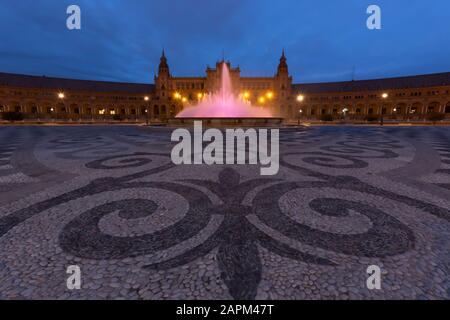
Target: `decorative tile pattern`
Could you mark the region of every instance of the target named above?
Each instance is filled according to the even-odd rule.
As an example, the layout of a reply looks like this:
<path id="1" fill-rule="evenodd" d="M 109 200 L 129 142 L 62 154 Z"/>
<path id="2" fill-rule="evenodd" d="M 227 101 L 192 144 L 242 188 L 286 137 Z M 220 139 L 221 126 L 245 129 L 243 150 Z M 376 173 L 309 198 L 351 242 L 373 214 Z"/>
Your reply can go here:
<path id="1" fill-rule="evenodd" d="M 4 165 L 14 165 L 14 173 L 32 177 L 0 209 L 0 290 L 2 298 L 131 299 L 326 299 L 449 299 L 449 284 L 450 204 L 444 187 L 437 194 L 416 187 L 410 180 L 420 176 L 420 172 L 409 173 L 417 158 L 416 140 L 439 150 L 426 156 L 431 163 L 439 163 L 447 152 L 445 141 L 450 141 L 450 131 L 445 128 L 322 127 L 309 130 L 281 129 L 281 169 L 278 175 L 270 178 L 262 177 L 254 166 L 174 166 L 170 160 L 170 129 L 148 129 L 125 127 L 0 128 L 1 141 L 7 141 L 9 136 L 38 136 L 31 145 L 18 143 L 13 150 L 9 144 L 0 144 L 0 152 L 19 152 Z M 366 269 L 370 264 L 378 264 L 383 269 L 383 289 L 371 292 L 365 287 Z M 82 269 L 83 289 L 78 291 L 67 291 L 65 267 L 77 263 Z M 438 170 L 437 174 L 448 174 L 445 167 Z M 0 190 L 6 198 L 10 193 Z"/>

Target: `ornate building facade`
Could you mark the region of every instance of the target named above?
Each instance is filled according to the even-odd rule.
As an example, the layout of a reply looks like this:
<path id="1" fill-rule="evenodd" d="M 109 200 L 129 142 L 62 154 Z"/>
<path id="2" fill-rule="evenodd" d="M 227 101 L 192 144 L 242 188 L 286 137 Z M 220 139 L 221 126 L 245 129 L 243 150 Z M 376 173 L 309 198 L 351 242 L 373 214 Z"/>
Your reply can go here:
<path id="1" fill-rule="evenodd" d="M 343 82 L 304 84 L 293 84 L 289 71 L 284 50 L 274 77 L 241 77 L 240 67 L 233 68 L 229 62 L 218 62 L 214 68 L 207 67 L 205 77 L 175 77 L 171 74 L 168 61 L 164 52 L 161 57 L 157 75 L 154 80 L 154 84 L 138 84 L 65 79 L 0 73 L 0 112 L 21 112 L 27 119 L 44 121 L 51 120 L 88 121 L 117 120 L 140 121 L 163 121 L 173 117 L 185 107 L 196 103 L 210 93 L 219 90 L 221 75 L 221 63 L 227 63 L 230 69 L 232 83 L 235 93 L 250 101 L 253 105 L 271 109 L 274 115 L 289 120 L 319 120 L 325 118 L 362 120 L 371 117 L 418 120 L 423 119 L 430 113 L 443 114 L 450 118 L 450 73 L 445 73 L 396 78 Z"/>

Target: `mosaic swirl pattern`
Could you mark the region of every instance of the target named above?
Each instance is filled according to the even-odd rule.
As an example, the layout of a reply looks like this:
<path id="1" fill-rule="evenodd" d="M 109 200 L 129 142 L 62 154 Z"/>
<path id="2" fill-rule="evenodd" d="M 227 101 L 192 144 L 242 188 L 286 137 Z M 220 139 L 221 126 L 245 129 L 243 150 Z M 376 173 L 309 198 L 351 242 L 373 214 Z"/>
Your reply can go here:
<path id="1" fill-rule="evenodd" d="M 425 141 L 448 139 L 450 135 L 447 129 L 431 129 L 425 134 L 417 128 L 407 128 L 425 140 L 420 143 L 405 136 L 405 129 L 379 128 L 321 128 L 304 131 L 281 130 L 281 171 L 276 177 L 262 178 L 255 166 L 173 166 L 167 147 L 171 131 L 159 131 L 152 136 L 152 130 L 135 127 L 102 127 L 90 128 L 43 128 L 33 146 L 34 162 L 67 174 L 58 181 L 42 176 L 29 183 L 42 188 L 31 194 L 17 192 L 17 199 L 3 205 L 0 216 L 0 243 L 5 250 L 0 255 L 1 292 L 3 298 L 40 298 L 215 299 L 292 299 L 405 298 L 446 299 L 449 293 L 448 258 L 450 203 L 447 198 L 421 190 L 407 177 L 400 182 L 389 179 L 389 173 L 401 175 L 414 164 Z M 65 288 L 65 268 L 72 263 L 81 266 L 85 288 L 72 293 Z M 384 289 L 376 292 L 365 289 L 366 267 L 372 264 L 380 265 L 384 271 Z M 429 155 L 429 162 L 442 166 L 438 153 Z M 0 131 L 4 137 L 20 129 L 25 136 L 27 127 Z M 17 164 L 14 169 L 26 175 L 28 169 Z M 11 150 L 5 143 L 0 150 Z M 149 144 L 142 140 L 152 137 Z"/>

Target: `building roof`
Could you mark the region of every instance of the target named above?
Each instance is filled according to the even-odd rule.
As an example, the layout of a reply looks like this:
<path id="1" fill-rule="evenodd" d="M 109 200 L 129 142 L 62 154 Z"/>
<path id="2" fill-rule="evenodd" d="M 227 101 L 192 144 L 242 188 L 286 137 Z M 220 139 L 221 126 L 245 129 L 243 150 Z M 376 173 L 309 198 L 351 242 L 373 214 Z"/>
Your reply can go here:
<path id="1" fill-rule="evenodd" d="M 320 93 L 374 91 L 430 87 L 450 86 L 450 72 L 424 75 L 369 80 L 361 80 L 341 82 L 292 84 L 293 90 L 306 94 L 311 93 Z M 41 76 L 33 76 L 5 73 L 0 73 L 0 86 L 6 86 L 28 88 L 36 88 L 73 91 L 112 92 L 135 94 L 149 94 L 155 90 L 154 84 L 145 84 L 82 80 L 58 78 Z M 180 78 L 183 79 L 191 79 L 189 78 Z"/>
<path id="2" fill-rule="evenodd" d="M 368 80 L 361 80 L 341 82 L 316 83 L 294 84 L 292 89 L 304 93 L 315 93 L 348 92 L 371 91 L 376 91 L 400 89 L 404 89 L 430 87 L 449 86 L 450 84 L 450 72 L 446 73 L 440 73 L 424 75 L 401 77 L 380 79 Z"/>
<path id="3" fill-rule="evenodd" d="M 26 88 L 35 88 L 74 91 L 110 92 L 115 92 L 135 94 L 147 94 L 153 92 L 155 88 L 153 84 L 145 84 L 125 83 L 100 81 L 82 80 L 58 78 L 42 76 L 33 76 L 5 73 L 0 73 L 0 86 L 6 86 Z"/>

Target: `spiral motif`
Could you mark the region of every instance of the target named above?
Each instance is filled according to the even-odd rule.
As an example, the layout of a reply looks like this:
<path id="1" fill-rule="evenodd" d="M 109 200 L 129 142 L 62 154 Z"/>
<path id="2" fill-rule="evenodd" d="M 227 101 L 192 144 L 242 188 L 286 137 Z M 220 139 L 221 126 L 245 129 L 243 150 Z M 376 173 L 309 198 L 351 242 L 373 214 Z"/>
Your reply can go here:
<path id="1" fill-rule="evenodd" d="M 86 164 L 86 167 L 92 169 L 100 169 L 107 170 L 120 169 L 135 168 L 143 166 L 150 164 L 153 160 L 148 156 L 152 156 L 154 154 L 146 153 L 141 153 L 137 152 L 132 154 L 124 155 L 120 155 L 108 157 L 90 162 Z"/>

